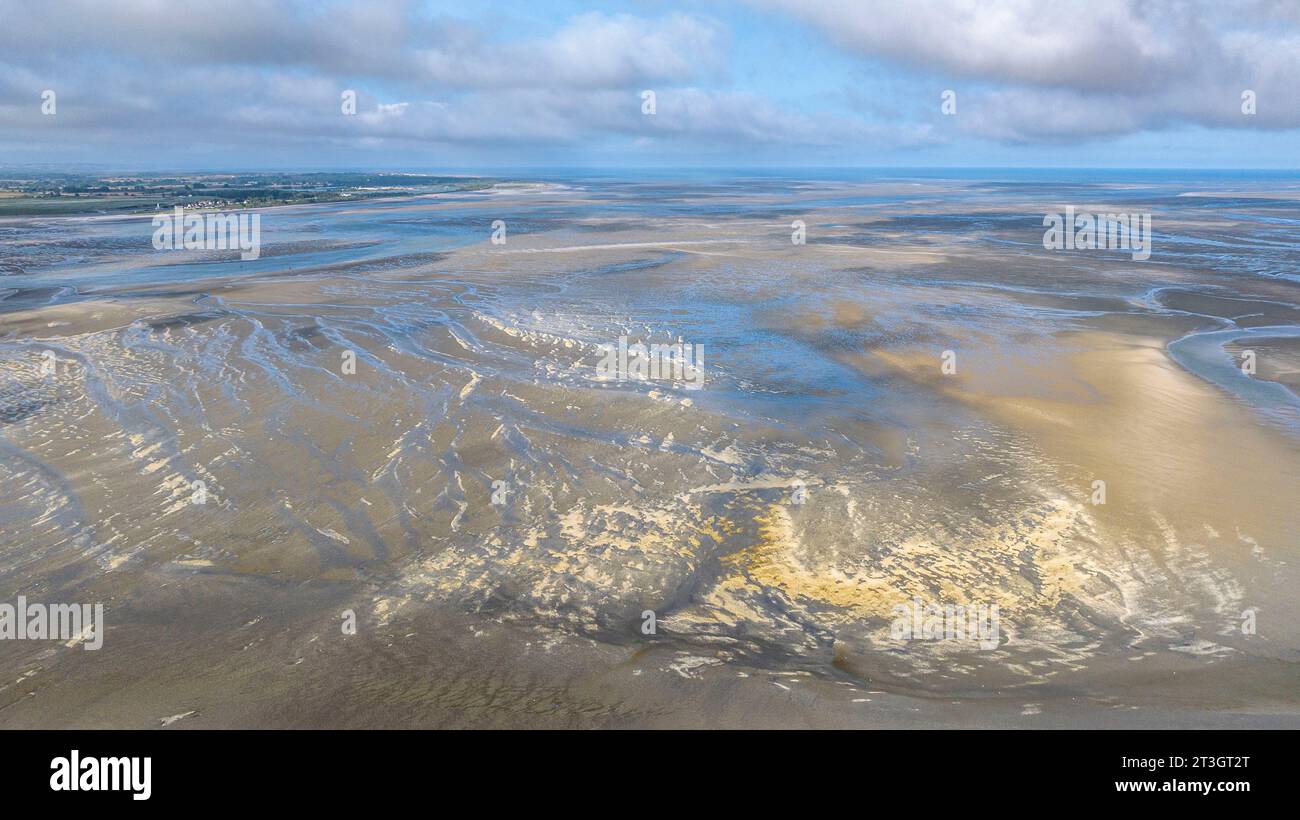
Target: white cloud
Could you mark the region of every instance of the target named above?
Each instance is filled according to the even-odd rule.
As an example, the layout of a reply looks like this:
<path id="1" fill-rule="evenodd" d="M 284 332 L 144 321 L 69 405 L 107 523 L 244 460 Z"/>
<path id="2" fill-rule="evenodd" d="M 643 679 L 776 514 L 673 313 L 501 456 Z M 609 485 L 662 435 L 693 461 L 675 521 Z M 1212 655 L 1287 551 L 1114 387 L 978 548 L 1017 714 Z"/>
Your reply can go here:
<path id="1" fill-rule="evenodd" d="M 729 30 L 713 16 L 660 9 L 649 15 L 585 12 L 549 20 L 431 16 L 413 0 L 307 3 L 243 0 L 178 6 L 169 0 L 48 0 L 40 3 L 0 0 L 0 128 L 10 149 L 50 153 L 69 145 L 104 154 L 148 144 L 226 146 L 260 157 L 277 145 L 311 145 L 404 147 L 420 158 L 453 146 L 492 155 L 505 145 L 522 154 L 530 144 L 580 158 L 595 144 L 686 156 L 766 151 L 781 156 L 870 162 L 879 150 L 905 152 L 972 137 L 1014 144 L 1077 142 L 1190 125 L 1278 130 L 1300 128 L 1300 13 L 1293 4 L 1256 0 L 1223 12 L 1210 3 L 1097 0 L 1075 8 L 1029 0 L 914 0 L 865 4 L 848 0 L 755 0 L 738 8 L 778 31 L 796 17 L 825 40 L 824 49 L 861 57 L 863 86 L 844 76 L 851 93 L 765 96 L 753 65 L 738 64 Z M 959 116 L 945 119 L 938 113 L 938 90 L 959 90 Z M 46 87 L 59 92 L 58 119 L 39 116 L 39 94 Z M 658 94 L 656 116 L 641 115 L 639 94 L 648 87 Z M 358 91 L 357 116 L 340 115 L 342 89 Z M 1257 115 L 1243 116 L 1239 96 L 1247 87 L 1257 94 Z"/>
<path id="2" fill-rule="evenodd" d="M 1186 125 L 1238 128 L 1292 129 L 1300 126 L 1300 13 L 1293 4 L 1258 2 L 1238 6 L 1208 2 L 1151 2 L 1147 0 L 1092 0 L 1084 5 L 1045 3 L 1038 0 L 914 0 L 865 4 L 844 0 L 752 0 L 761 7 L 780 10 L 808 23 L 843 49 L 873 61 L 893 62 L 935 77 L 957 89 L 961 98 L 959 127 L 978 135 L 1016 142 L 1078 140 Z M 1242 113 L 1240 95 L 1245 88 L 1257 92 L 1258 113 L 1247 120 Z"/>

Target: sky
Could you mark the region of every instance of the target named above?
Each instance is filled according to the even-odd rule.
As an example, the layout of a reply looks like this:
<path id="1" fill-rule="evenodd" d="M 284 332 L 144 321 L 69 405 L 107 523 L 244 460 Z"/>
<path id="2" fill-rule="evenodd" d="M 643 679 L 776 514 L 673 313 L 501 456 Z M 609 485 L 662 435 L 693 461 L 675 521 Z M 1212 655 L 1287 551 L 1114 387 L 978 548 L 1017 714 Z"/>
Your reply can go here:
<path id="1" fill-rule="evenodd" d="M 368 169 L 474 171 L 508 168 L 648 168 L 945 167 L 1300 168 L 1300 0 L 1243 0 L 1236 3 L 1120 0 L 1055 3 L 1030 0 L 742 0 L 734 2 L 421 2 L 417 0 L 227 0 L 217 3 L 165 0 L 0 0 L 0 166 L 93 167 L 124 170 Z M 345 113 L 344 96 L 355 93 L 355 113 Z"/>

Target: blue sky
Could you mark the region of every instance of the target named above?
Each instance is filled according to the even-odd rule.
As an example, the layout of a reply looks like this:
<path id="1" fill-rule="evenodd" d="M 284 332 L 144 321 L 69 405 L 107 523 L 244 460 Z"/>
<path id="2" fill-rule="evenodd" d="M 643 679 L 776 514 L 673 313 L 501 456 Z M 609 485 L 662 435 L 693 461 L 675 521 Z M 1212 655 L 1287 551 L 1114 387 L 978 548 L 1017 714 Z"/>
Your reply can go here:
<path id="1" fill-rule="evenodd" d="M 1223 10 L 1215 3 L 1100 0 L 1069 8 L 1036 0 L 884 0 L 755 0 L 696 3 L 650 2 L 303 2 L 248 0 L 184 5 L 158 0 L 50 0 L 40 3 L 0 1 L 0 163 L 179 169 L 351 167 L 468 170 L 553 166 L 650 167 L 946 166 L 1300 168 L 1300 3 L 1248 0 Z M 642 114 L 642 91 L 655 91 L 656 113 Z M 340 95 L 356 91 L 356 114 L 344 114 Z M 956 113 L 941 112 L 943 91 L 955 91 Z M 42 92 L 55 91 L 56 112 L 42 113 Z M 1241 109 L 1246 91 L 1254 93 L 1255 113 Z"/>

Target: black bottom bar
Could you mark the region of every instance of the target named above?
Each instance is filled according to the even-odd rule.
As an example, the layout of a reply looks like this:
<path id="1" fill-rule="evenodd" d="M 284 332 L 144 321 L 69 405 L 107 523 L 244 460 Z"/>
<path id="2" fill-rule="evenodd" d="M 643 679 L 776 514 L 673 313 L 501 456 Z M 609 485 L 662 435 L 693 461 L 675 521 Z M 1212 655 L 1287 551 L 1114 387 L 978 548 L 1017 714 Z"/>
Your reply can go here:
<path id="1" fill-rule="evenodd" d="M 765 802 L 784 792 L 789 799 L 838 797 L 846 800 L 898 797 L 911 805 L 980 807 L 990 800 L 1047 799 L 1055 806 L 1198 803 L 1222 809 L 1261 797 L 1286 799 L 1296 776 L 1286 771 L 1294 733 L 1259 731 L 882 731 L 843 733 L 755 732 L 738 733 L 590 732 L 193 731 L 187 732 L 53 731 L 5 733 L 0 759 L 7 795 L 31 798 L 40 806 L 112 807 L 150 811 L 158 808 L 365 807 L 406 799 L 426 804 L 430 797 L 472 799 L 480 806 L 520 801 L 519 807 L 555 811 L 583 794 L 643 794 L 663 811 L 699 811 L 698 798 L 670 799 L 682 786 L 735 807 L 750 800 Z M 80 777 L 77 790 L 69 788 L 74 756 Z M 110 790 L 85 790 L 97 784 Z"/>

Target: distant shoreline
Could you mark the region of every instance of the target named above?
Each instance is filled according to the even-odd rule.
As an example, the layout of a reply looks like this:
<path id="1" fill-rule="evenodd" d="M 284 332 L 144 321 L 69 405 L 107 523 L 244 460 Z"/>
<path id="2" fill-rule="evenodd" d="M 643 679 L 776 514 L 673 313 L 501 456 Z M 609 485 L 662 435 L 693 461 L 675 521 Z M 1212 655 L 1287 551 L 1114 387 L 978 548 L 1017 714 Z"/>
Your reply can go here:
<path id="1" fill-rule="evenodd" d="M 497 179 L 404 174 L 321 173 L 293 174 L 232 174 L 83 176 L 72 174 L 58 174 L 0 177 L 0 218 L 16 217 L 146 216 L 180 207 L 190 211 L 245 210 L 312 204 L 378 200 L 439 193 L 486 190 L 501 182 Z"/>

